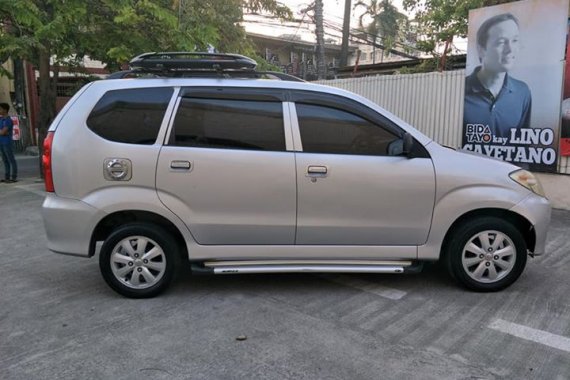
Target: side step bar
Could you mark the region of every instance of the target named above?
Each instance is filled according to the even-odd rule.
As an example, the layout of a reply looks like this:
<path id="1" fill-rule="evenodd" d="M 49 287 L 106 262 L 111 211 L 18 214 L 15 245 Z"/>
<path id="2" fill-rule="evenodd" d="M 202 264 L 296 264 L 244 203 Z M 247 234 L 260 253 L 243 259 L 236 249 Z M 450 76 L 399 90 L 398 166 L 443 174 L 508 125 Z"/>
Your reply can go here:
<path id="1" fill-rule="evenodd" d="M 226 261 L 195 263 L 191 264 L 193 273 L 198 274 L 249 274 L 272 273 L 397 273 L 417 273 L 421 271 L 423 266 L 422 262 L 402 261 L 353 261 Z"/>

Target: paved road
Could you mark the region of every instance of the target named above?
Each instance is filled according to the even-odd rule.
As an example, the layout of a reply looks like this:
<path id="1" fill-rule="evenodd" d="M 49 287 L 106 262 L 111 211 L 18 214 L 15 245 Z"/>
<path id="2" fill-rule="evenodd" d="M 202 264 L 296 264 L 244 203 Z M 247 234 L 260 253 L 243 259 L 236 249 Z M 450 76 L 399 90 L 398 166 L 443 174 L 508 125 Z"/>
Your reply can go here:
<path id="1" fill-rule="evenodd" d="M 549 232 L 548 255 L 530 260 L 526 270 L 516 284 L 500 293 L 478 294 L 459 289 L 436 265 L 417 275 L 260 275 L 201 277 L 184 276 L 163 296 L 148 300 L 132 300 L 120 297 L 106 286 L 99 274 L 97 259 L 85 259 L 52 254 L 46 248 L 46 240 L 39 211 L 43 199 L 42 186 L 32 177 L 0 189 L 0 379 L 75 379 L 79 378 L 162 379 L 563 379 L 570 379 L 570 245 L 569 240 L 570 212 L 555 210 Z M 239 335 L 247 335 L 246 341 L 235 340 Z"/>
<path id="2" fill-rule="evenodd" d="M 28 181 L 33 178 L 39 178 L 39 156 L 30 156 L 18 154 L 17 153 L 16 157 L 18 165 L 18 172 L 20 178 L 27 179 Z M 0 159 L 0 173 L 4 174 L 4 169 Z"/>

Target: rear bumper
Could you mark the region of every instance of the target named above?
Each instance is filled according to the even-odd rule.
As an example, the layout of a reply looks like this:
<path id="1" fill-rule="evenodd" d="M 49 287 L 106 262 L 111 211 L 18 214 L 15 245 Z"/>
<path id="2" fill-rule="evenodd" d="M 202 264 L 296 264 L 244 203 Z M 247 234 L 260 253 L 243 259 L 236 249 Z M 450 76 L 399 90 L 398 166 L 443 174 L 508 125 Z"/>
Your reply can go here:
<path id="1" fill-rule="evenodd" d="M 59 197 L 53 193 L 48 193 L 42 206 L 42 215 L 48 241 L 48 249 L 54 252 L 65 254 L 85 257 L 89 257 L 89 246 L 92 234 L 97 222 L 103 218 L 105 213 L 81 201 Z"/>
<path id="2" fill-rule="evenodd" d="M 545 253 L 547 235 L 547 231 L 550 223 L 551 215 L 551 206 L 549 201 L 545 198 L 532 194 L 510 209 L 510 210 L 525 217 L 532 225 L 535 231 L 536 241 L 535 248 L 533 252 L 537 256 Z"/>

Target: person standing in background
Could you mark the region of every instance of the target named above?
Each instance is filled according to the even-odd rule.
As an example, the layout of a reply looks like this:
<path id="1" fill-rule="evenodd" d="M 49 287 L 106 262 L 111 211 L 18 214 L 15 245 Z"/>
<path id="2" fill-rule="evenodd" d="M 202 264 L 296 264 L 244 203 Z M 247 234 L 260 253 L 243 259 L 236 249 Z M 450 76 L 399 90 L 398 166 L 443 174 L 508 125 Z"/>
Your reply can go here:
<path id="1" fill-rule="evenodd" d="M 5 172 L 4 179 L 0 181 L 1 182 L 12 183 L 17 182 L 17 174 L 18 170 L 17 165 L 13 151 L 12 132 L 13 134 L 13 123 L 11 118 L 8 114 L 10 107 L 8 103 L 0 103 L 0 153 L 4 164 Z"/>

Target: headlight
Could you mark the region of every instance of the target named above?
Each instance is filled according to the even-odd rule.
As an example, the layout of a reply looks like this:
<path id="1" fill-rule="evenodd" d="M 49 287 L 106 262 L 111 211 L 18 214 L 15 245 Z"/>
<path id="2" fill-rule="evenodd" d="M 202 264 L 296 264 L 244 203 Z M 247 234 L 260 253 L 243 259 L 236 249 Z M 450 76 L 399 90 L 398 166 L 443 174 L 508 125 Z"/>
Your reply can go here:
<path id="1" fill-rule="evenodd" d="M 514 172 L 509 175 L 510 178 L 519 184 L 533 192 L 539 196 L 546 197 L 543 189 L 539 180 L 530 172 L 522 169 Z"/>

